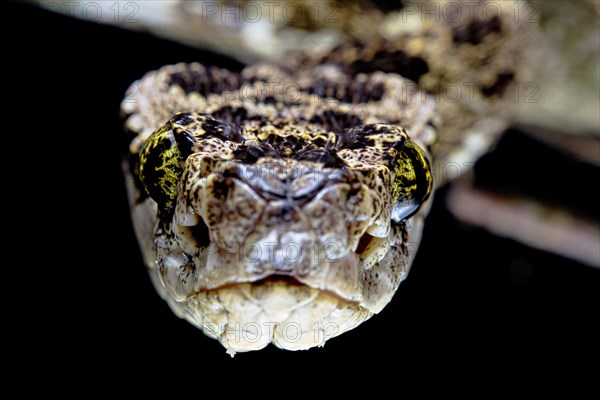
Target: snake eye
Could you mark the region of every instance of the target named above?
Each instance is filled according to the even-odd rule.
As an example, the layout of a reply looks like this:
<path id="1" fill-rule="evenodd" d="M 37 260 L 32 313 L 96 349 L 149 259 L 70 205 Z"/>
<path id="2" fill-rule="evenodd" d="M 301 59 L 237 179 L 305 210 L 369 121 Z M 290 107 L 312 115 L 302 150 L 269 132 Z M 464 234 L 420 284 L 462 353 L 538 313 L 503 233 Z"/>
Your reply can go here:
<path id="1" fill-rule="evenodd" d="M 171 209 L 175 205 L 178 183 L 181 177 L 186 159 L 190 154 L 203 150 L 202 141 L 206 139 L 213 139 L 213 143 L 206 145 L 204 150 L 211 153 L 220 154 L 218 149 L 222 149 L 226 154 L 230 148 L 223 143 L 239 143 L 244 140 L 238 127 L 207 114 L 190 112 L 176 114 L 169 122 L 149 136 L 142 147 L 139 156 L 139 175 L 147 193 L 163 209 Z M 219 143 L 214 142 L 215 138 Z"/>
<path id="2" fill-rule="evenodd" d="M 395 178 L 392 189 L 392 197 L 394 200 L 394 206 L 392 212 L 392 219 L 397 222 L 404 220 L 415 214 L 430 196 L 432 190 L 433 182 L 430 164 L 424 150 L 411 140 L 407 140 L 394 166 Z"/>
<path id="3" fill-rule="evenodd" d="M 363 154 L 363 161 L 384 165 L 395 172 L 391 190 L 393 204 L 392 219 L 397 222 L 404 220 L 415 214 L 430 196 L 433 184 L 430 165 L 425 151 L 409 138 L 408 134 L 401 126 L 385 124 L 369 124 L 352 127 L 339 133 L 336 148 L 339 152 L 350 150 L 361 150 Z M 350 158 L 357 158 L 356 153 Z"/>
<path id="4" fill-rule="evenodd" d="M 172 128 L 171 121 L 149 136 L 142 147 L 139 156 L 139 173 L 140 179 L 143 184 L 148 195 L 158 203 L 159 207 L 166 209 L 173 207 L 177 194 L 177 185 L 182 173 L 182 156 L 178 146 Z"/>

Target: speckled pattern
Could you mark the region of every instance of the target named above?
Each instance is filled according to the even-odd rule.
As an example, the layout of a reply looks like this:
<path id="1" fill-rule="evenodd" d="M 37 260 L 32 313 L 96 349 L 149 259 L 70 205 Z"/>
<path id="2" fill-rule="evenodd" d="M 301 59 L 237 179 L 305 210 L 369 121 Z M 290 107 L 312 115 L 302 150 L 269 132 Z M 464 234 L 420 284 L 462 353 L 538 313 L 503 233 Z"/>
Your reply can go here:
<path id="1" fill-rule="evenodd" d="M 379 39 L 370 43 L 355 42 L 327 50 L 300 51 L 279 63 L 260 63 L 248 66 L 239 73 L 195 63 L 166 66 L 133 83 L 122 105 L 128 131 L 133 134 L 126 168 L 135 229 L 156 288 L 176 314 L 202 329 L 208 336 L 218 339 L 231 353 L 261 349 L 271 343 L 288 350 L 309 349 L 360 324 L 385 307 L 408 272 L 419 243 L 430 194 L 445 178 L 434 176 L 433 163 L 459 154 L 458 161 L 476 157 L 482 146 L 465 150 L 459 131 L 464 126 L 465 134 L 492 137 L 506 124 L 499 112 L 490 119 L 483 130 L 478 129 L 478 104 L 441 105 L 429 95 L 422 79 L 444 69 L 428 60 L 427 38 L 452 39 L 456 58 L 465 64 L 449 63 L 438 82 L 452 76 L 455 67 L 478 76 L 488 70 L 490 84 L 479 91 L 478 95 L 502 97 L 503 87 L 515 79 L 506 58 L 498 57 L 495 36 L 511 25 L 499 17 L 484 25 L 466 21 L 467 28 L 452 23 L 437 29 L 425 23 L 423 32 L 390 40 Z M 471 64 L 468 57 L 477 47 L 489 56 L 487 63 Z M 447 119 L 451 110 L 464 112 L 465 118 L 457 122 Z M 493 101 L 491 108 L 503 110 L 502 102 Z M 444 50 L 450 60 L 454 55 Z"/>

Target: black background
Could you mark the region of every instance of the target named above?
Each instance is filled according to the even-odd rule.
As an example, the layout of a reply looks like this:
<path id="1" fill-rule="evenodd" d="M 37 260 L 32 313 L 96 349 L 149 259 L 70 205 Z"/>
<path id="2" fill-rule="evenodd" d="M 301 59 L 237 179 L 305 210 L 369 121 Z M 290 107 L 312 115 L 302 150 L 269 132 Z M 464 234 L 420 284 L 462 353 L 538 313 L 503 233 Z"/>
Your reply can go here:
<path id="1" fill-rule="evenodd" d="M 192 385 L 200 396 L 215 376 L 231 380 L 227 391 L 247 390 L 236 379 L 250 379 L 255 390 L 268 387 L 275 380 L 302 394 L 317 380 L 333 387 L 360 385 L 376 393 L 379 385 L 398 391 L 420 378 L 430 383 L 416 385 L 423 393 L 437 385 L 469 385 L 470 379 L 491 378 L 498 386 L 530 381 L 533 375 L 560 372 L 589 362 L 598 365 L 592 354 L 598 347 L 599 271 L 457 222 L 444 210 L 444 189 L 438 192 L 415 264 L 393 300 L 381 313 L 354 330 L 328 342 L 325 347 L 303 352 L 286 352 L 272 347 L 230 358 L 219 343 L 173 315 L 151 286 L 133 235 L 120 165 L 123 144 L 119 105 L 127 86 L 146 72 L 168 63 L 196 61 L 238 69 L 241 65 L 228 58 L 189 48 L 150 36 L 68 18 L 26 6 L 10 4 L 5 7 L 3 31 L 5 75 L 4 96 L 11 104 L 3 124 L 10 132 L 4 148 L 20 149 L 21 164 L 32 169 L 18 198 L 30 211 L 20 225 L 35 226 L 35 247 L 29 246 L 24 255 L 41 267 L 30 269 L 43 288 L 37 297 L 33 333 L 41 351 L 30 357 L 32 369 L 42 361 L 51 367 L 57 359 L 67 364 L 78 379 L 92 379 L 98 388 L 118 382 L 133 386 Z M 510 161 L 510 149 L 495 157 Z M 344 372 L 344 378 L 333 378 L 335 372 Z"/>

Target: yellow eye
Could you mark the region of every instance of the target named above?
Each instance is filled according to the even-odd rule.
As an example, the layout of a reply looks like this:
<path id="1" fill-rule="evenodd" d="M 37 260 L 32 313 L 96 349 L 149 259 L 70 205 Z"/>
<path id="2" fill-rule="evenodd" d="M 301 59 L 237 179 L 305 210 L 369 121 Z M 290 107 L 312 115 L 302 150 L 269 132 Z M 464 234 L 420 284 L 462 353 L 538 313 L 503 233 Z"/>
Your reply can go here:
<path id="1" fill-rule="evenodd" d="M 419 147 L 415 142 L 411 141 L 406 131 L 398 125 L 382 124 L 368 124 L 353 127 L 340 132 L 336 148 L 340 151 L 353 150 L 353 158 L 357 157 L 357 151 L 363 155 L 363 160 L 367 159 L 373 164 L 380 164 L 384 165 L 394 172 L 394 179 L 391 190 L 393 204 L 392 213 L 392 219 L 397 222 L 407 219 L 416 213 L 429 197 L 432 191 L 433 183 L 430 164 L 426 151 Z"/>
<path id="2" fill-rule="evenodd" d="M 173 207 L 177 194 L 177 185 L 182 173 L 181 157 L 181 153 L 177 145 L 172 128 L 171 121 L 155 132 L 147 139 L 142 148 L 139 155 L 139 175 L 142 182 L 148 195 L 158 203 L 159 207 L 166 209 Z"/>
<path id="3" fill-rule="evenodd" d="M 233 143 L 237 144 L 243 141 L 243 137 L 237 127 L 206 114 L 192 112 L 188 113 L 178 113 L 168 122 L 148 137 L 141 149 L 139 156 L 139 175 L 147 193 L 158 204 L 161 209 L 166 210 L 173 208 L 176 202 L 178 185 L 187 158 L 190 154 L 200 151 L 207 153 L 221 154 L 230 150 Z M 212 141 L 208 144 L 202 144 L 206 140 Z"/>
<path id="4" fill-rule="evenodd" d="M 415 214 L 430 196 L 433 186 L 433 182 L 430 164 L 425 152 L 414 142 L 407 140 L 396 162 L 393 167 L 395 172 L 395 178 L 392 189 L 392 196 L 394 200 L 394 206 L 392 212 L 392 219 L 398 222 L 406 219 Z"/>

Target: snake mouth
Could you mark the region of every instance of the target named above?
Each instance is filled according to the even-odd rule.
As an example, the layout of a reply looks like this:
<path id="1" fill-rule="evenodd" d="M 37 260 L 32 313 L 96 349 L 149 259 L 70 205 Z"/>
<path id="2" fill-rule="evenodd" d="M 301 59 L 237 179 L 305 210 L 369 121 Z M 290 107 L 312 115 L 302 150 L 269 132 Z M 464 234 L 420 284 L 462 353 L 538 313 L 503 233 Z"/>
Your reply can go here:
<path id="1" fill-rule="evenodd" d="M 311 286 L 308 282 L 303 282 L 302 277 L 298 277 L 284 274 L 275 273 L 259 279 L 253 280 L 246 282 L 236 282 L 225 284 L 215 288 L 205 290 L 208 291 L 217 291 L 228 288 L 234 288 L 239 285 L 249 284 L 253 286 L 261 286 L 278 285 L 278 286 L 294 288 L 303 287 L 320 291 L 338 299 L 341 302 L 354 303 L 358 305 L 359 301 L 354 297 L 348 297 L 347 295 L 341 294 L 337 290 L 333 290 L 329 288 Z M 195 296 L 199 293 L 195 293 L 191 296 Z"/>
<path id="2" fill-rule="evenodd" d="M 228 350 L 229 354 L 258 350 L 270 344 L 288 350 L 303 350 L 322 345 L 329 339 L 350 330 L 372 316 L 373 313 L 360 306 L 357 302 L 349 301 L 330 291 L 317 289 L 309 286 L 292 276 L 274 274 L 253 282 L 229 284 L 215 289 L 205 290 L 196 293 L 180 304 L 186 312 L 185 318 L 203 330 L 206 335 L 220 341 Z"/>
<path id="3" fill-rule="evenodd" d="M 273 274 L 266 277 L 253 282 L 251 284 L 259 285 L 264 284 L 268 284 L 272 282 L 279 282 L 283 283 L 287 285 L 294 286 L 305 285 L 296 278 L 296 277 L 288 275 L 280 274 Z"/>

